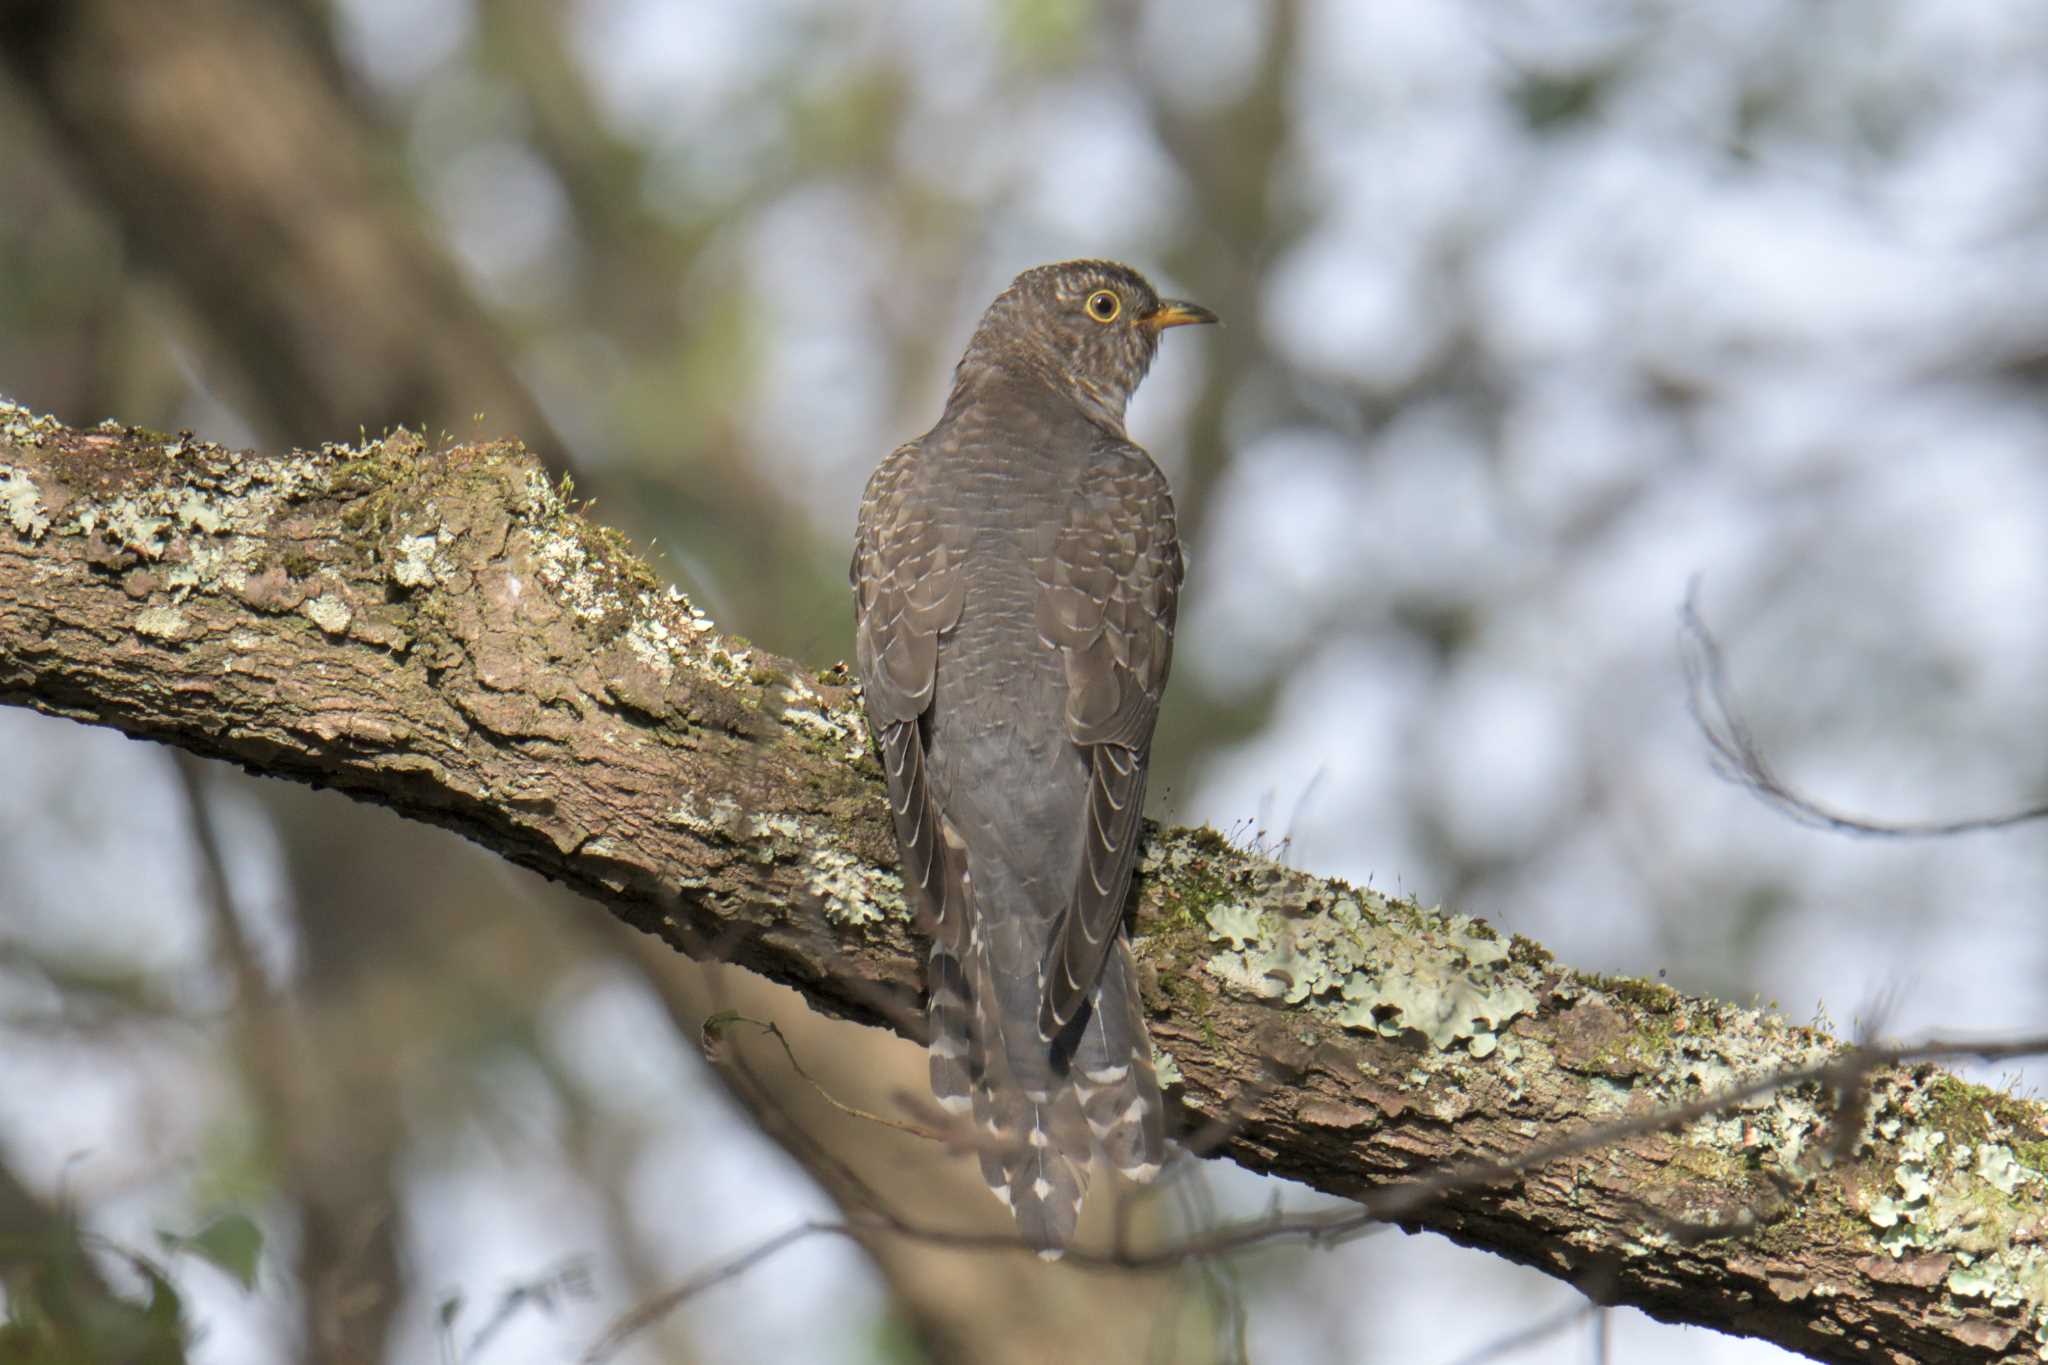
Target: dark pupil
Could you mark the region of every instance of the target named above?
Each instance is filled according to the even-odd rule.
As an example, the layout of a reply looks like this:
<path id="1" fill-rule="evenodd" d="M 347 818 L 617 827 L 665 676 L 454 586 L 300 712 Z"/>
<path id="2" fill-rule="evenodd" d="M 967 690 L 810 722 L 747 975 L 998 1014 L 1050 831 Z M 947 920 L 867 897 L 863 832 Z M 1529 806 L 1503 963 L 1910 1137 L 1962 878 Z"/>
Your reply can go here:
<path id="1" fill-rule="evenodd" d="M 1093 301 L 1093 309 L 1098 316 L 1107 316 L 1113 306 L 1113 301 L 1105 294 L 1097 294 Z"/>

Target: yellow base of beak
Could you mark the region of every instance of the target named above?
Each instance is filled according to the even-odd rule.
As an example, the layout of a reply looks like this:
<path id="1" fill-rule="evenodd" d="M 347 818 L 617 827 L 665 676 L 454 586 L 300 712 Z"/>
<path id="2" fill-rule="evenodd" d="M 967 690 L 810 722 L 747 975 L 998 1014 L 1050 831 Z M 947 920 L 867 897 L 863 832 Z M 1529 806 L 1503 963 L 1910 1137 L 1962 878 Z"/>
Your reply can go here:
<path id="1" fill-rule="evenodd" d="M 1156 309 L 1141 320 L 1142 325 L 1155 332 L 1173 326 L 1201 324 L 1215 324 L 1220 321 L 1216 314 L 1205 308 L 1187 301 L 1170 299 L 1161 301 Z"/>

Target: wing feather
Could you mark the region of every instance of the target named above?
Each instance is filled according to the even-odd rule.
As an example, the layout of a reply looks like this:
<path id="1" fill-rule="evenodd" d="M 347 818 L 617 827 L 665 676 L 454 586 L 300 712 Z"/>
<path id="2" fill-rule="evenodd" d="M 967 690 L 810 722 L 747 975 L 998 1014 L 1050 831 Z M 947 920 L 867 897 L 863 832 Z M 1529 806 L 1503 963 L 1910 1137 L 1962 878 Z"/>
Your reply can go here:
<path id="1" fill-rule="evenodd" d="M 856 651 L 869 723 L 882 761 L 910 906 L 930 938 L 927 1013 L 932 1088 L 940 1104 L 964 1113 L 980 1080 L 980 1051 L 971 1032 L 976 999 L 970 971 L 972 886 L 965 846 L 947 822 L 928 785 L 920 720 L 932 701 L 940 636 L 959 619 L 965 590 L 957 532 L 935 522 L 916 493 L 917 446 L 901 446 L 878 467 L 862 500 L 850 577 L 856 613 Z"/>
<path id="2" fill-rule="evenodd" d="M 1123 904 L 1139 842 L 1150 745 L 1170 664 L 1180 582 L 1184 573 L 1170 491 L 1163 475 L 1139 448 L 1122 442 L 1099 466 L 1041 564 L 1037 619 L 1043 640 L 1062 652 L 1067 688 L 1067 731 L 1089 760 L 1083 864 L 1049 943 L 1039 1030 L 1048 1039 L 1058 1036 L 1085 1004 L 1121 927 Z"/>

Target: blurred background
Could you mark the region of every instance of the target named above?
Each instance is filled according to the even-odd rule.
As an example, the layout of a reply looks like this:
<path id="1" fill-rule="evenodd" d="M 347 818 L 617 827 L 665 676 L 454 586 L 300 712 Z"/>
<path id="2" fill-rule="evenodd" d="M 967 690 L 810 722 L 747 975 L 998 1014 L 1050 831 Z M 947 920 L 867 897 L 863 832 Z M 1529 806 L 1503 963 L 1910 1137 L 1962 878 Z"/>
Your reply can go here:
<path id="1" fill-rule="evenodd" d="M 894 5 L 755 0 L 13 0 L 0 6 L 0 393 L 76 423 L 118 420 L 268 448 L 413 427 L 525 437 L 725 627 L 818 667 L 851 653 L 844 572 L 857 493 L 882 452 L 931 424 L 977 312 L 1022 267 L 1075 255 L 1115 256 L 1225 315 L 1227 327 L 1172 336 L 1129 421 L 1176 483 L 1190 563 L 1176 673 L 1161 728 L 1152 813 L 1260 842 L 1299 866 L 1450 904 L 1543 942 L 1567 962 L 1890 1034 L 2035 1030 L 2048 1010 L 2048 832 L 1900 844 L 1813 833 L 1716 780 L 1686 710 L 1675 633 L 1692 581 L 1760 737 L 1791 782 L 1840 805 L 1899 820 L 1995 812 L 2048 795 L 2048 8 L 2015 0 L 1558 0 L 922 0 Z M 878 1031 L 812 1019 L 792 994 L 641 946 L 602 914 L 448 836 L 340 800 L 12 709 L 0 717 L 0 1220 L 62 1240 L 74 1215 L 102 1254 L 55 1282 L 147 1297 L 129 1248 L 166 1267 L 198 1361 L 563 1361 L 648 1296 L 834 1203 L 793 1152 L 790 1122 L 934 1222 L 1002 1224 L 963 1160 L 832 1112 L 751 1029 L 732 1040 L 779 1096 L 773 1132 L 698 1051 L 697 1024 L 717 1008 L 777 1021 L 811 1074 L 871 1109 L 922 1083 L 918 1051 Z M 1266 1250 L 1211 1269 L 1126 1278 L 880 1243 L 809 1240 L 698 1297 L 620 1349 L 619 1361 L 1384 1360 L 1761 1362 L 1777 1351 L 1616 1311 L 1594 1320 L 1573 1288 L 1437 1239 L 1389 1232 L 1332 1251 Z M 1163 1204 L 1164 1230 L 1317 1196 L 1210 1162 Z M 48 1302 L 12 1278 L 9 1313 Z"/>

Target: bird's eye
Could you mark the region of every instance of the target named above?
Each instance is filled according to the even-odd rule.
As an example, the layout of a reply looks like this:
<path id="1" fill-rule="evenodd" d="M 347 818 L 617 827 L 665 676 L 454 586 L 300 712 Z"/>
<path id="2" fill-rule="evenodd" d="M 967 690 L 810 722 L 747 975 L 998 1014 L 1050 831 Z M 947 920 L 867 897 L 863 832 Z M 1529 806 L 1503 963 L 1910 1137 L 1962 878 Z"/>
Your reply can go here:
<path id="1" fill-rule="evenodd" d="M 1120 315 L 1121 305 L 1119 297 L 1112 291 L 1104 289 L 1095 292 L 1087 299 L 1086 308 L 1090 316 L 1100 323 L 1108 323 L 1113 321 Z"/>

